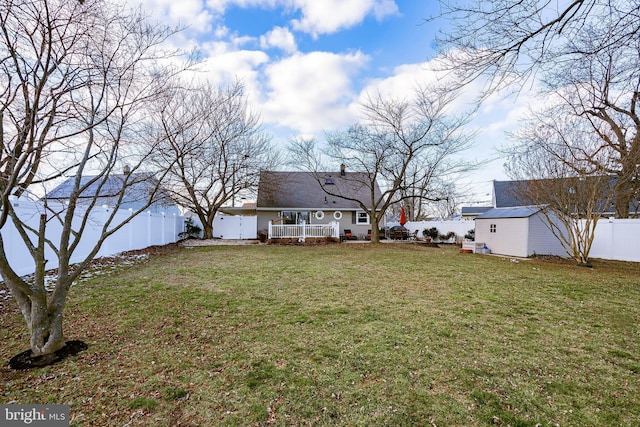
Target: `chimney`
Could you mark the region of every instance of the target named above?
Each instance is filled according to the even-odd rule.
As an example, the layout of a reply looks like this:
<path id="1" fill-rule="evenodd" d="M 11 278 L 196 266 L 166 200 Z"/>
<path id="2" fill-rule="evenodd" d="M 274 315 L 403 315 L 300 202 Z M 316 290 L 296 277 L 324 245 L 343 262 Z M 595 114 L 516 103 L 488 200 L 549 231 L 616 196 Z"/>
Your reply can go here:
<path id="1" fill-rule="evenodd" d="M 344 163 L 340 165 L 340 175 L 344 177 L 346 174 L 345 169 L 345 165 Z"/>
<path id="2" fill-rule="evenodd" d="M 129 175 L 131 171 L 130 166 L 126 164 L 125 163 L 123 170 L 124 175 Z"/>

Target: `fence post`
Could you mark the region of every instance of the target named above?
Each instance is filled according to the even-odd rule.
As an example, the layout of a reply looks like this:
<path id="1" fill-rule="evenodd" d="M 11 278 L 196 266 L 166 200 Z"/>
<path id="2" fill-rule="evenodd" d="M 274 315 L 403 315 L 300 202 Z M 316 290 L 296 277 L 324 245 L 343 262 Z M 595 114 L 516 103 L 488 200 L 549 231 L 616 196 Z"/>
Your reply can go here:
<path id="1" fill-rule="evenodd" d="M 152 244 L 151 232 L 152 228 L 151 219 L 151 211 L 147 211 L 147 247 L 151 246 Z"/>
<path id="2" fill-rule="evenodd" d="M 268 239 L 271 239 L 272 237 L 272 223 L 271 219 L 268 223 Z"/>

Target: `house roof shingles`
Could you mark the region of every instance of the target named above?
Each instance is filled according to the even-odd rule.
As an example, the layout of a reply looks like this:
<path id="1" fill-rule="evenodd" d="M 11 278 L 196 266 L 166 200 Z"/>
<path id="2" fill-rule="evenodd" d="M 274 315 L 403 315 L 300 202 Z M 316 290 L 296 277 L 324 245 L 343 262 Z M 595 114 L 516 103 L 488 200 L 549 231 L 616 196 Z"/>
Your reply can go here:
<path id="1" fill-rule="evenodd" d="M 316 174 L 308 172 L 285 172 L 263 171 L 260 175 L 260 181 L 258 191 L 257 205 L 258 209 L 294 208 L 299 209 L 338 209 L 349 210 L 360 209 L 357 199 L 366 203 L 370 198 L 369 178 L 366 173 L 356 172 L 347 172 L 343 175 L 339 172 L 328 172 Z M 323 184 L 332 193 L 356 200 L 347 200 L 343 198 L 327 194 L 323 189 Z M 375 188 L 376 197 L 380 197 L 380 190 L 376 183 Z"/>

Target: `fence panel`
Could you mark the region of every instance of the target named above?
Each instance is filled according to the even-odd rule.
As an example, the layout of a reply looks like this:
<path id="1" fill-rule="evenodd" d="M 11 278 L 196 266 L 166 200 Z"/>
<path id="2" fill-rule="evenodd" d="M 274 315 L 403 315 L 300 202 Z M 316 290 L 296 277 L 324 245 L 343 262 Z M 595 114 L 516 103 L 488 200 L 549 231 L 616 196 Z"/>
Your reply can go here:
<path id="1" fill-rule="evenodd" d="M 105 240 L 96 257 L 109 256 L 125 251 L 139 249 L 154 245 L 162 245 L 178 241 L 178 234 L 184 230 L 184 217 L 180 216 L 146 212 L 138 215 L 111 236 Z M 33 273 L 35 265 L 25 243 L 9 219 L 1 231 L 9 263 L 20 276 Z M 72 263 L 79 262 L 84 259 L 95 245 L 107 218 L 110 213 L 110 208 L 99 207 L 94 209 L 88 222 L 79 244 L 71 258 Z M 37 229 L 41 215 L 45 213 L 41 204 L 37 202 L 20 200 L 12 202 L 17 214 L 31 227 Z M 60 240 L 62 227 L 55 217 L 48 217 L 46 233 L 47 238 L 57 244 Z M 55 252 L 47 247 L 45 251 L 46 269 L 58 268 L 58 261 Z M 119 210 L 113 220 L 114 227 L 120 224 L 131 216 L 132 210 Z M 74 219 L 74 224 L 78 225 L 84 212 L 80 210 Z M 30 239 L 35 242 L 35 234 Z"/>
<path id="2" fill-rule="evenodd" d="M 219 213 L 214 218 L 213 234 L 215 238 L 228 239 L 257 239 L 257 216 L 241 216 L 227 215 Z"/>
<path id="3" fill-rule="evenodd" d="M 595 231 L 595 236 L 589 257 L 606 259 L 627 261 L 640 262 L 640 219 L 600 219 L 597 224 Z"/>

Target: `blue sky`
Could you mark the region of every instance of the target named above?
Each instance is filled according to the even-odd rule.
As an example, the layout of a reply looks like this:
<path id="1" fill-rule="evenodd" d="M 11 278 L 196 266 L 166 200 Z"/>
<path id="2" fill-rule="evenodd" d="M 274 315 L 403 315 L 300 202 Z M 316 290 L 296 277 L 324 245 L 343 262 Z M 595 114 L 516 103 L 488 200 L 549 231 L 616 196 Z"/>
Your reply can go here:
<path id="1" fill-rule="evenodd" d="M 243 80 L 252 107 L 261 114 L 265 129 L 274 135 L 274 142 L 285 146 L 289 139 L 298 136 L 316 136 L 321 139 L 326 131 L 340 129 L 358 120 L 358 102 L 365 94 L 378 92 L 402 98 L 410 96 L 417 84 L 424 84 L 436 78 L 429 70 L 429 62 L 435 59 L 434 39 L 439 28 L 446 24 L 441 21 L 424 21 L 438 13 L 438 1 L 377 0 L 135 0 L 164 23 L 190 25 L 172 42 L 181 48 L 198 47 L 206 58 L 201 67 L 205 78 L 221 84 L 236 78 Z M 475 146 L 468 154 L 468 158 L 481 160 L 496 156 L 493 148 L 505 142 L 504 131 L 512 128 L 528 102 L 525 95 L 515 100 L 497 96 L 489 99 L 478 112 L 473 124 L 479 131 Z M 464 203 L 487 201 L 492 179 L 505 179 L 500 159 L 459 183 L 469 185 L 469 194 Z M 463 98 L 470 102 L 476 95 L 480 83 L 469 87 Z"/>

